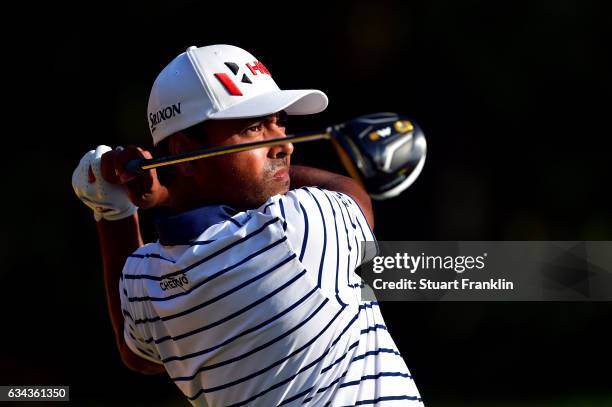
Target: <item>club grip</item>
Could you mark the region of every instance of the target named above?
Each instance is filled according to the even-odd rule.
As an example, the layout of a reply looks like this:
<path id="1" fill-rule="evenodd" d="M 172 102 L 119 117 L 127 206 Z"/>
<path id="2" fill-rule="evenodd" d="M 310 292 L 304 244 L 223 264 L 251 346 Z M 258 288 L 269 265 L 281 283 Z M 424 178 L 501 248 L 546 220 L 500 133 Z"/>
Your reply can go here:
<path id="1" fill-rule="evenodd" d="M 125 171 L 131 174 L 136 175 L 140 175 L 145 173 L 147 171 L 142 169 L 143 159 L 136 159 L 128 161 L 125 165 Z"/>

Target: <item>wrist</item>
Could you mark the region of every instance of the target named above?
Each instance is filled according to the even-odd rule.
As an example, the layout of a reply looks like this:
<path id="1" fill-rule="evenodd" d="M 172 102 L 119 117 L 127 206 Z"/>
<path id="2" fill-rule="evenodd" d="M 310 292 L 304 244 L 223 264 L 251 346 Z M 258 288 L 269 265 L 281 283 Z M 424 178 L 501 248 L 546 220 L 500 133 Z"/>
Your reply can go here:
<path id="1" fill-rule="evenodd" d="M 113 208 L 109 208 L 97 207 L 93 209 L 95 222 L 98 222 L 102 220 L 113 222 L 121 220 L 132 216 L 138 212 L 138 207 L 130 203 L 130 204 L 120 209 Z"/>

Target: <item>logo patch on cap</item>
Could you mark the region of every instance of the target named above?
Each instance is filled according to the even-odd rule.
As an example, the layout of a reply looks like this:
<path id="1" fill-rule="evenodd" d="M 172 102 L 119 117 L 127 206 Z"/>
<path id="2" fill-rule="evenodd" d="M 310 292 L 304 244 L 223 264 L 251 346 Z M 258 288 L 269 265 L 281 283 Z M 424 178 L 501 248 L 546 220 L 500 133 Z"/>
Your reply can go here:
<path id="1" fill-rule="evenodd" d="M 221 83 L 231 96 L 243 96 L 242 92 L 240 90 L 231 79 L 230 79 L 228 75 L 224 73 L 214 73 L 215 76 Z"/>
<path id="2" fill-rule="evenodd" d="M 224 73 L 214 73 L 215 76 L 224 87 L 229 94 L 233 96 L 243 96 L 243 95 L 240 89 L 228 75 Z M 241 77 L 240 82 L 248 84 L 252 84 L 253 82 L 246 72 L 242 72 L 240 66 L 234 62 L 223 62 L 229 69 L 235 77 Z M 255 61 L 252 63 L 246 63 L 245 65 L 250 71 L 253 76 L 257 76 L 259 74 L 264 74 L 271 76 L 270 72 L 267 69 L 264 64 L 259 61 Z"/>
<path id="3" fill-rule="evenodd" d="M 149 114 L 150 128 L 151 132 L 154 132 L 156 130 L 156 126 L 162 122 L 169 119 L 181 114 L 181 102 L 167 106 L 156 112 Z"/>
<path id="4" fill-rule="evenodd" d="M 267 69 L 264 65 L 264 64 L 259 61 L 255 61 L 251 64 L 247 63 L 246 65 L 249 69 L 253 75 L 257 75 L 257 71 L 261 73 L 262 74 L 266 74 L 270 76 L 271 76 L 270 72 Z"/>

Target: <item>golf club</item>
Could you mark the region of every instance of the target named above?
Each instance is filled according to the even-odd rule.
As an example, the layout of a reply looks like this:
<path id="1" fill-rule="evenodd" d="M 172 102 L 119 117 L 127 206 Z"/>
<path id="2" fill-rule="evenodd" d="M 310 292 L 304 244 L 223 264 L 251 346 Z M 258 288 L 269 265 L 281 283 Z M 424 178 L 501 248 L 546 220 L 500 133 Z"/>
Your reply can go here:
<path id="1" fill-rule="evenodd" d="M 424 165 L 426 154 L 426 142 L 422 130 L 414 121 L 394 113 L 375 113 L 358 117 L 343 123 L 329 127 L 324 132 L 289 136 L 281 138 L 242 144 L 223 146 L 159 158 L 131 160 L 126 165 L 126 170 L 131 173 L 138 174 L 154 168 L 259 148 L 289 143 L 298 143 L 326 139 L 331 141 L 344 166 L 351 176 L 363 185 L 373 199 L 383 200 L 396 196 L 407 188 L 417 179 Z"/>

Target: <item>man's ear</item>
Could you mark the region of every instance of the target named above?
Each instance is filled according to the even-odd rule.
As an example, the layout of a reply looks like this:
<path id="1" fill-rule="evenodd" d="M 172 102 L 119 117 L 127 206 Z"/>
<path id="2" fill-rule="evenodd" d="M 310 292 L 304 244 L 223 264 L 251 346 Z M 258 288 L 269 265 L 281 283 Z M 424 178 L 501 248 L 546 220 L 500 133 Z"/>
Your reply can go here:
<path id="1" fill-rule="evenodd" d="M 169 151 L 171 155 L 175 155 L 193 151 L 201 148 L 197 142 L 197 141 L 181 132 L 177 132 L 172 135 L 169 140 Z M 176 164 L 175 167 L 178 173 L 183 176 L 192 176 L 196 170 L 193 162 L 186 162 L 184 163 Z"/>

